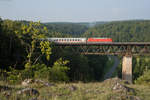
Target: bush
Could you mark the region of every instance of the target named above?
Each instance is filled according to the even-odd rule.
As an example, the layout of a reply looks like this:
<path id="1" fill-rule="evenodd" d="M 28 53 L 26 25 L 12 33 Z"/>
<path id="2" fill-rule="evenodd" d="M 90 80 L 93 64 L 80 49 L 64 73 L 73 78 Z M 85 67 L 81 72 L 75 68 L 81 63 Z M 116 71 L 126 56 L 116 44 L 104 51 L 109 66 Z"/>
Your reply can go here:
<path id="1" fill-rule="evenodd" d="M 50 70 L 51 69 L 44 64 L 36 64 L 29 67 L 26 67 L 22 72 L 22 77 L 23 79 L 30 78 L 35 78 L 48 79 L 49 74 Z"/>
<path id="2" fill-rule="evenodd" d="M 7 81 L 12 84 L 14 84 L 20 82 L 21 82 L 22 78 L 21 77 L 21 72 L 20 71 L 10 67 L 9 68 L 10 71 L 6 71 L 7 77 Z"/>
<path id="3" fill-rule="evenodd" d="M 135 83 L 140 84 L 150 85 L 150 70 L 149 70 L 145 72 L 144 73 L 144 74 L 138 78 L 135 82 Z"/>
<path id="4" fill-rule="evenodd" d="M 22 80 L 31 78 L 35 78 L 48 79 L 50 70 L 50 68 L 49 68 L 44 64 L 36 64 L 29 67 L 27 67 L 23 70 L 17 70 L 13 68 L 10 67 L 9 70 L 11 70 L 6 72 L 7 74 L 7 81 L 14 84 L 16 83 L 20 83 Z"/>
<path id="5" fill-rule="evenodd" d="M 34 74 L 34 78 L 48 79 L 49 77 L 50 71 L 50 67 L 48 67 L 44 64 L 35 64 L 37 65 L 33 65 L 34 69 L 35 69 Z"/>
<path id="6" fill-rule="evenodd" d="M 48 67 L 44 64 L 37 64 L 33 65 L 27 64 L 25 65 L 25 69 L 23 70 L 18 70 L 11 67 L 9 67 L 9 71 L 6 71 L 7 77 L 7 81 L 13 84 L 18 83 L 20 83 L 22 80 L 31 78 L 35 78 L 47 80 L 56 82 L 61 81 L 69 81 L 69 79 L 66 73 L 69 69 L 67 66 L 64 66 L 69 62 L 67 61 L 63 61 L 61 58 L 55 62 L 53 66 L 54 67 Z"/>
<path id="7" fill-rule="evenodd" d="M 49 81 L 56 81 L 54 82 L 61 81 L 69 81 L 69 78 L 66 73 L 69 69 L 67 66 L 64 66 L 69 62 L 67 61 L 63 61 L 61 57 L 60 59 L 55 62 L 53 66 L 50 70 L 50 74 Z"/>

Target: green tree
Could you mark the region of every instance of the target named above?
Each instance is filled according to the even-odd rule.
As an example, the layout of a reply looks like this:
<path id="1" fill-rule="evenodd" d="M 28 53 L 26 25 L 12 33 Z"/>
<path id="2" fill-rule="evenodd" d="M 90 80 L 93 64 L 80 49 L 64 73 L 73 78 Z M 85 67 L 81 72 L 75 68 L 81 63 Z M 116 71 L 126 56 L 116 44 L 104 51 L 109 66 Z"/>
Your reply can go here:
<path id="1" fill-rule="evenodd" d="M 19 30 L 15 30 L 15 32 L 21 41 L 25 46 L 27 53 L 27 62 L 25 66 L 26 67 L 30 67 L 31 65 L 36 63 L 38 59 L 37 58 L 39 58 L 41 55 L 37 55 L 39 56 L 37 57 L 36 51 L 37 47 L 40 47 L 38 46 L 42 47 L 41 50 L 45 46 L 47 46 L 47 47 L 45 47 L 46 48 L 48 48 L 49 51 L 46 51 L 47 52 L 47 56 L 49 56 L 51 51 L 50 51 L 50 47 L 49 49 L 48 47 L 49 46 L 45 45 L 46 43 L 45 41 L 45 43 L 43 42 L 39 43 L 42 37 L 43 39 L 45 36 L 44 34 L 48 33 L 47 32 L 47 28 L 45 27 L 44 26 L 41 30 L 40 26 L 41 28 L 40 22 L 30 22 L 29 25 L 23 24 L 21 26 L 21 30 L 17 31 Z M 44 53 L 44 52 L 43 50 L 42 54 Z M 48 53 L 49 52 L 49 55 Z"/>
<path id="2" fill-rule="evenodd" d="M 14 31 L 17 29 L 19 29 L 21 24 L 20 22 L 14 21 L 14 22 L 10 20 L 3 20 L 5 21 L 1 21 L 1 32 L 0 36 L 1 34 L 0 39 L 1 37 L 0 42 L 1 42 L 0 49 L 1 49 L 0 52 L 1 50 L 0 55 L 0 60 L 1 68 L 5 68 L 6 69 L 10 66 L 18 68 L 24 65 L 20 62 L 23 62 L 24 60 L 23 55 L 25 55 L 24 48 L 24 47 L 21 43 L 19 39 L 16 35 Z"/>
<path id="3" fill-rule="evenodd" d="M 50 75 L 49 80 L 52 81 L 69 81 L 69 78 L 66 73 L 69 69 L 66 65 L 66 64 L 70 62 L 67 60 L 63 61 L 61 57 L 60 59 L 59 59 L 55 62 L 53 66 L 50 70 Z"/>

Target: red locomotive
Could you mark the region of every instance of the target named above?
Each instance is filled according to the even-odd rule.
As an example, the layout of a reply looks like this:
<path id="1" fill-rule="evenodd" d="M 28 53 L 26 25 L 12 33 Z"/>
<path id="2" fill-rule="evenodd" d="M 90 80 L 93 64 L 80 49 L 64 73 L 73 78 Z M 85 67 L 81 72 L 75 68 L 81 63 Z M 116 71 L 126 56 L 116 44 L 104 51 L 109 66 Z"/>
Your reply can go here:
<path id="1" fill-rule="evenodd" d="M 112 42 L 112 39 L 110 38 L 89 38 L 88 37 L 87 42 Z"/>

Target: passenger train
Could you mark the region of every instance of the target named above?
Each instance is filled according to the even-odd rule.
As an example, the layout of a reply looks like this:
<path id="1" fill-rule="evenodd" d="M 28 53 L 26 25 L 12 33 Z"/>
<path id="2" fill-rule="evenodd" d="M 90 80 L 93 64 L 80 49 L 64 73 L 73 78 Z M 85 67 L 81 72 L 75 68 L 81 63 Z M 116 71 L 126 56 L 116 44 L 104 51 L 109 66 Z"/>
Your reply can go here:
<path id="1" fill-rule="evenodd" d="M 56 43 L 101 43 L 108 42 L 112 42 L 112 38 L 47 38 L 46 40 Z M 45 40 L 45 39 L 44 38 L 44 40 Z"/>

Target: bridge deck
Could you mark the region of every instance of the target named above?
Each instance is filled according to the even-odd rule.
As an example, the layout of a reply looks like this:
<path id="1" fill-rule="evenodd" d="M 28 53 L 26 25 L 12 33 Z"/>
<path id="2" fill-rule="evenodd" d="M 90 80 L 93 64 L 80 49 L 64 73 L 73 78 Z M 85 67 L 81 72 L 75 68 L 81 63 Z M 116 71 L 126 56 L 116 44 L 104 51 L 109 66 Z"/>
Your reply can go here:
<path id="1" fill-rule="evenodd" d="M 92 43 L 56 43 L 53 45 L 62 46 L 91 46 L 89 45 L 94 46 L 150 46 L 150 42 L 109 42 L 111 43 L 107 42 L 103 42 L 99 43 L 94 42 Z"/>

